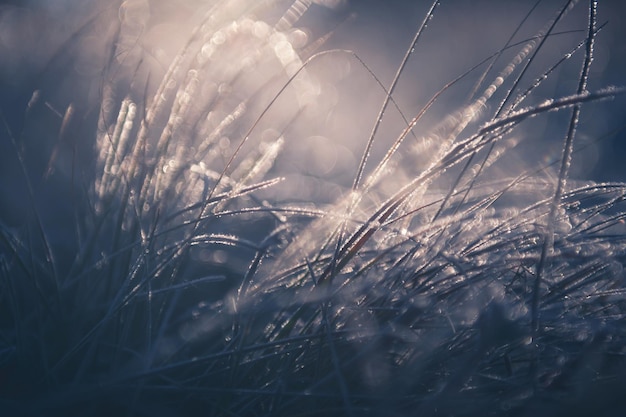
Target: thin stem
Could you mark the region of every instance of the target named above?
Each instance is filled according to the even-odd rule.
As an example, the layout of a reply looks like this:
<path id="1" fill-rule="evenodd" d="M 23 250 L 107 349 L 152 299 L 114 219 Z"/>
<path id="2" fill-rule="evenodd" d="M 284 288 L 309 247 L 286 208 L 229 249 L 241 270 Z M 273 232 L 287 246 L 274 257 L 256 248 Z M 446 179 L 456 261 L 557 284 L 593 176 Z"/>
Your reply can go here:
<path id="1" fill-rule="evenodd" d="M 539 295 L 549 257 L 552 253 L 554 244 L 555 222 L 557 213 L 566 184 L 573 148 L 573 142 L 580 115 L 581 103 L 576 103 L 573 108 L 562 154 L 557 185 L 551 204 L 546 231 L 538 264 L 533 287 L 531 314 L 531 329 L 533 340 L 538 336 L 539 328 Z M 590 67 L 593 57 L 593 48 L 596 30 L 596 22 L 597 0 L 590 0 L 588 34 L 586 46 L 586 54 L 579 81 L 577 95 L 582 95 L 587 92 L 587 84 Z"/>

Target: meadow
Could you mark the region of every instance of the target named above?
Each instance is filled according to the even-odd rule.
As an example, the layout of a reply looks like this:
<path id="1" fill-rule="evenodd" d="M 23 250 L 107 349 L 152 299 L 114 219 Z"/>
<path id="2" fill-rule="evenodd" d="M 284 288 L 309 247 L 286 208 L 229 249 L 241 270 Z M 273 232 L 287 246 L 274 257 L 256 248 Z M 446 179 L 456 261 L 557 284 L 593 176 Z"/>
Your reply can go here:
<path id="1" fill-rule="evenodd" d="M 14 416 L 534 416 L 621 415 L 626 406 L 622 391 L 626 378 L 626 280 L 626 174 L 622 167 L 626 92 L 619 24 L 623 7 L 612 1 L 479 1 L 391 2 L 324 0 L 131 1 L 33 2 L 0 6 L 0 53 L 9 58 L 0 65 L 0 350 L 0 414 Z"/>

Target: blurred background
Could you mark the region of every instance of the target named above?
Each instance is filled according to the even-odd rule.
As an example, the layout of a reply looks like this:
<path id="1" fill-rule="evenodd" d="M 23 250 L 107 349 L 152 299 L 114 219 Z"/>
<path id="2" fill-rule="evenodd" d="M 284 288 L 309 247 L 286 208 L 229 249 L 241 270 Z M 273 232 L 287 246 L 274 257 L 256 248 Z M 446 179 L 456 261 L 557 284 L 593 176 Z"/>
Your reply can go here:
<path id="1" fill-rule="evenodd" d="M 5 0 L 0 7 L 0 109 L 4 120 L 0 130 L 0 191 L 3 195 L 2 216 L 9 224 L 18 223 L 24 210 L 26 184 L 15 150 L 16 144 L 24 158 L 23 164 L 43 203 L 52 199 L 71 204 L 71 191 L 62 186 L 73 173 L 77 159 L 88 165 L 102 102 L 103 69 L 111 60 L 111 45 L 120 21 L 126 21 L 127 53 L 138 53 L 136 63 L 155 86 L 212 2 L 194 0 L 172 2 L 156 0 L 132 0 L 121 2 L 90 0 Z M 283 158 L 276 161 L 276 169 L 280 174 L 305 170 L 307 179 L 283 188 L 283 197 L 292 196 L 301 189 L 318 187 L 312 198 L 324 202 L 332 200 L 341 187 L 349 187 L 385 93 L 365 68 L 347 53 L 317 58 L 310 65 L 310 72 L 320 81 L 319 110 L 295 141 L 287 139 Z M 501 50 L 537 1 L 443 0 L 411 57 L 393 97 L 406 118 L 411 119 L 445 84 Z M 430 4 L 423 2 L 396 0 L 320 0 L 313 2 L 295 24 L 305 38 L 299 50 L 309 56 L 316 51 L 306 49 L 319 39 L 319 50 L 338 48 L 354 51 L 384 86 L 388 86 Z M 623 98 L 584 106 L 576 142 L 582 149 L 575 154 L 571 172 L 572 179 L 604 181 L 626 180 L 626 133 L 626 108 Z M 626 3 L 619 0 L 599 1 L 598 24 L 607 24 L 597 36 L 589 90 L 626 85 Z M 536 118 L 524 128 L 524 139 L 514 162 L 517 170 L 559 159 L 568 111 L 555 116 Z M 520 91 L 585 38 L 588 3 L 580 0 L 564 17 L 532 63 L 521 84 Z M 518 53 L 524 42 L 536 35 L 558 12 L 566 1 L 542 0 L 511 40 L 516 45 L 504 51 L 477 91 L 482 92 Z M 488 62 L 447 90 L 415 129 L 415 142 L 446 117 L 466 104 Z M 572 59 L 557 68 L 526 102 L 526 106 L 575 93 L 584 53 L 580 49 Z M 405 126 L 396 109 L 387 110 L 370 160 L 378 161 Z M 419 155 L 419 142 L 412 143 L 397 163 L 404 164 L 406 175 L 413 175 L 423 167 L 424 155 Z M 260 8 L 264 20 L 275 23 L 293 1 L 280 0 L 267 9 Z M 119 66 L 120 91 L 129 85 L 131 66 Z M 59 147 L 74 155 L 49 161 Z M 503 91 L 484 109 L 487 115 L 494 109 Z M 67 130 L 74 132 L 71 138 L 62 138 Z M 48 175 L 53 164 L 57 175 Z M 251 4 L 238 0 L 231 3 Z"/>

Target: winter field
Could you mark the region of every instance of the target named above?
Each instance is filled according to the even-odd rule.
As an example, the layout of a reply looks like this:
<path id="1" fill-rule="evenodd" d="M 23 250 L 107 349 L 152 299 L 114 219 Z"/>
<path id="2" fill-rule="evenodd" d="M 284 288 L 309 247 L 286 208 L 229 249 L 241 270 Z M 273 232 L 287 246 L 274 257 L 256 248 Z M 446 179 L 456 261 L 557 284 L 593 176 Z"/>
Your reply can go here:
<path id="1" fill-rule="evenodd" d="M 360 0 L 183 0 L 73 1 L 32 0 L 0 6 L 0 415 L 15 416 L 622 416 L 626 406 L 622 388 L 626 381 L 626 153 L 626 93 L 625 6 L 619 1 L 494 0 L 388 1 Z"/>

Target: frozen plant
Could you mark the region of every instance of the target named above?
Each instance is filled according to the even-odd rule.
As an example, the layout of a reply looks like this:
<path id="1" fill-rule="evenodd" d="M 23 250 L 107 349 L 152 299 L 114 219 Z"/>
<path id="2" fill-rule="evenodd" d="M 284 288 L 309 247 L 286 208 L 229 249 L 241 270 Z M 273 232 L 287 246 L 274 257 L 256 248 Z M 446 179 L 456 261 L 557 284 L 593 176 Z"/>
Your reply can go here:
<path id="1" fill-rule="evenodd" d="M 366 9 L 341 1 L 231 0 L 200 5 L 188 0 L 174 9 L 165 2 L 137 0 L 95 5 L 89 16 L 62 41 L 38 75 L 52 83 L 35 84 L 17 118 L 2 105 L 2 146 L 11 161 L 2 178 L 24 186 L 4 186 L 0 235 L 0 407 L 12 415 L 254 416 L 339 415 L 618 415 L 625 404 L 619 393 L 624 379 L 624 279 L 626 183 L 574 179 L 576 156 L 593 147 L 605 131 L 584 116 L 587 110 L 598 116 L 623 102 L 624 87 L 596 84 L 593 60 L 607 26 L 598 17 L 604 2 L 529 2 L 496 49 L 447 71 L 458 71 L 421 98 L 418 88 L 429 89 L 418 73 L 441 48 L 437 26 L 450 24 L 463 2 L 443 1 L 416 8 L 422 17 L 390 77 L 368 52 L 342 45 L 342 33 L 355 28 Z"/>

